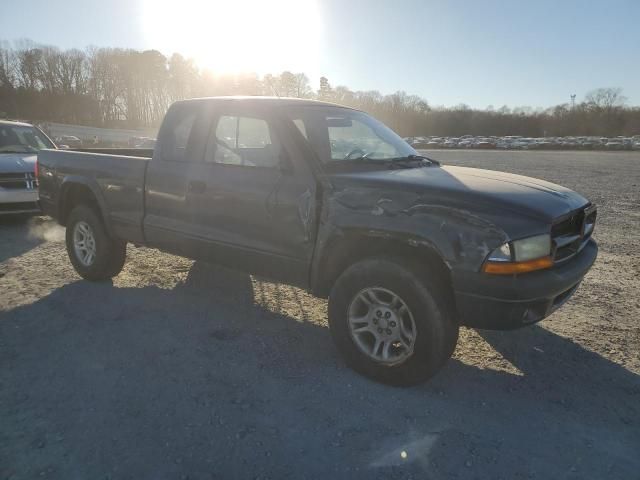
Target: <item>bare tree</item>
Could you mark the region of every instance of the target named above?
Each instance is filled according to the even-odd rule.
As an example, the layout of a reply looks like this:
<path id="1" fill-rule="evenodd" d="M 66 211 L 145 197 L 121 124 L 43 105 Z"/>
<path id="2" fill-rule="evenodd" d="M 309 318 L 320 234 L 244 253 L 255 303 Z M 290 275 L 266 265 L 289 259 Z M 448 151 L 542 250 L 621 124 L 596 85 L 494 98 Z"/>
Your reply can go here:
<path id="1" fill-rule="evenodd" d="M 323 100 L 330 100 L 332 96 L 332 89 L 327 78 L 323 76 L 320 78 L 319 85 L 319 89 L 317 93 L 318 99 Z"/>
<path id="2" fill-rule="evenodd" d="M 292 72 L 288 71 L 283 71 L 279 76 L 277 80 L 279 95 L 287 97 L 295 97 L 297 90 L 297 81 L 296 77 Z"/>
<path id="3" fill-rule="evenodd" d="M 61 50 L 53 47 L 38 45 L 28 39 L 12 43 L 0 42 L 0 111 L 9 116 L 42 120 L 84 123 L 93 125 L 139 127 L 158 125 L 171 102 L 196 96 L 239 95 L 276 95 L 327 100 L 364 110 L 379 118 L 403 135 L 498 135 L 511 134 L 532 136 L 553 135 L 631 135 L 640 133 L 640 108 L 625 107 L 626 100 L 620 88 L 599 88 L 588 93 L 584 101 L 570 108 L 566 103 L 542 111 L 524 107 L 476 110 L 462 104 L 451 108 L 431 106 L 424 98 L 401 91 L 388 95 L 375 91 L 355 91 L 345 86 L 332 87 L 327 77 L 321 77 L 318 92 L 311 91 L 308 78 L 304 73 L 285 71 L 277 75 L 264 75 L 261 79 L 256 73 L 219 75 L 209 70 L 200 70 L 193 61 L 176 54 L 168 58 L 156 50 L 144 51 L 104 48 Z"/>
<path id="4" fill-rule="evenodd" d="M 14 88 L 16 80 L 16 56 L 14 51 L 10 47 L 7 42 L 0 42 L 0 88 L 5 87 Z"/>
<path id="5" fill-rule="evenodd" d="M 585 97 L 585 102 L 589 105 L 597 109 L 608 111 L 610 111 L 616 108 L 624 106 L 628 98 L 622 95 L 622 89 L 618 87 L 614 88 L 610 87 L 608 88 L 598 88 L 587 93 Z"/>
<path id="6" fill-rule="evenodd" d="M 294 75 L 295 81 L 295 97 L 302 98 L 306 98 L 310 97 L 312 92 L 309 84 L 309 80 L 306 74 L 302 73 L 298 73 Z"/>
<path id="7" fill-rule="evenodd" d="M 41 69 L 40 65 L 42 58 L 42 50 L 35 48 L 34 49 L 20 50 L 17 53 L 18 66 L 17 70 L 19 85 L 28 90 L 34 90 L 40 87 L 39 76 Z"/>

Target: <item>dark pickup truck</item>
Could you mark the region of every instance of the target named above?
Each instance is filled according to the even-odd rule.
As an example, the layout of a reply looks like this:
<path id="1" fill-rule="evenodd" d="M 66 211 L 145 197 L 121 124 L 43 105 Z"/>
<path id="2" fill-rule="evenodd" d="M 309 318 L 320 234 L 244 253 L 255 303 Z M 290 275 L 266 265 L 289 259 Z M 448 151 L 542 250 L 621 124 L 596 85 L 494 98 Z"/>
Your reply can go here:
<path id="1" fill-rule="evenodd" d="M 597 245 L 591 237 L 596 219 L 596 207 L 575 192 L 545 181 L 487 170 L 445 166 L 420 155 L 387 127 L 363 112 L 331 104 L 306 100 L 248 97 L 183 100 L 171 106 L 160 129 L 155 150 L 42 151 L 37 155 L 41 208 L 66 227 L 66 243 L 70 259 L 77 272 L 87 280 L 103 280 L 117 275 L 124 265 L 127 242 L 198 259 L 203 259 L 307 289 L 317 296 L 328 298 L 328 319 L 333 339 L 347 363 L 359 372 L 388 384 L 409 385 L 428 379 L 447 361 L 456 346 L 459 326 L 508 330 L 540 321 L 568 300 L 596 259 Z"/>

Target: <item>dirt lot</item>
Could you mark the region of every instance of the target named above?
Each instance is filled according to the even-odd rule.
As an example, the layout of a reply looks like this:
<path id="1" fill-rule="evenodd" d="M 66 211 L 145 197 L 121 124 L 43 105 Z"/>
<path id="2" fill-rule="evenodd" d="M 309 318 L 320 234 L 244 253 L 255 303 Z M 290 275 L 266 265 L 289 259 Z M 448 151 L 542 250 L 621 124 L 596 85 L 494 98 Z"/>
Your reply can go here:
<path id="1" fill-rule="evenodd" d="M 55 478 L 59 479 L 360 478 L 640 479 L 640 155 L 635 153 L 549 153 L 450 151 L 431 154 L 447 163 L 497 169 L 544 178 L 580 191 L 600 206 L 596 237 L 601 247 L 599 259 L 573 300 L 540 325 L 509 333 L 463 330 L 455 357 L 429 384 L 409 389 L 395 389 L 370 382 L 345 368 L 331 343 L 325 319 L 326 304 L 299 290 L 150 250 L 130 247 L 125 271 L 111 283 L 93 284 L 80 280 L 69 265 L 61 240 L 62 229 L 49 228 L 44 219 L 0 223 L 0 479 Z"/>

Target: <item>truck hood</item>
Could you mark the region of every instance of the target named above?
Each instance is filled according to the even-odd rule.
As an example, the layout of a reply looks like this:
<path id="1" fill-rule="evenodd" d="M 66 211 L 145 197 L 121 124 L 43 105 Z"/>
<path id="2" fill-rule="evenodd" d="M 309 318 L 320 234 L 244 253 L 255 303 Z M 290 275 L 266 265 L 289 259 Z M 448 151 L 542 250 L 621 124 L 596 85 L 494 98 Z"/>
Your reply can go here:
<path id="1" fill-rule="evenodd" d="M 21 173 L 34 172 L 37 155 L 32 153 L 0 153 L 0 173 Z"/>
<path id="2" fill-rule="evenodd" d="M 362 186 L 368 185 L 381 191 L 400 190 L 405 193 L 412 192 L 431 199 L 430 203 L 439 203 L 467 207 L 470 211 L 485 206 L 494 211 L 507 211 L 549 222 L 562 215 L 584 206 L 589 203 L 584 197 L 569 189 L 543 180 L 507 173 L 474 168 L 451 166 L 404 169 L 361 171 L 337 175 L 333 178 L 349 177 L 350 182 L 358 183 Z"/>

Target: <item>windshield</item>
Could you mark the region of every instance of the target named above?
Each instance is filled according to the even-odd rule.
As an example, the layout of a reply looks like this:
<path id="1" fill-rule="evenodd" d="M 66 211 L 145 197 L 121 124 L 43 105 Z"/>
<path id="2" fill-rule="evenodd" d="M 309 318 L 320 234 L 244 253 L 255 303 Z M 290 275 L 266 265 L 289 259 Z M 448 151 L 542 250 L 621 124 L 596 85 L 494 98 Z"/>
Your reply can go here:
<path id="1" fill-rule="evenodd" d="M 340 107 L 310 106 L 302 107 L 287 107 L 286 113 L 309 142 L 323 163 L 365 159 L 369 161 L 386 161 L 396 158 L 416 155 L 416 151 L 394 132 L 376 119 L 362 112 Z"/>
<path id="2" fill-rule="evenodd" d="M 30 126 L 4 124 L 0 124 L 0 153 L 35 153 L 42 149 L 49 148 L 55 148 L 52 142 L 37 128 Z"/>

